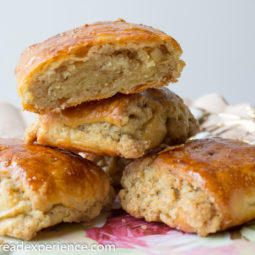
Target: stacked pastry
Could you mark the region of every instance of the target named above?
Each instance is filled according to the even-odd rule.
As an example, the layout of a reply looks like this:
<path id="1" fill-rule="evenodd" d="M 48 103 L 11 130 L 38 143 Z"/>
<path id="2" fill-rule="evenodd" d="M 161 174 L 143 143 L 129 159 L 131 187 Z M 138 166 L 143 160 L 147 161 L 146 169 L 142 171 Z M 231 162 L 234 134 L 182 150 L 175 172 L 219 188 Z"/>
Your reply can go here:
<path id="1" fill-rule="evenodd" d="M 135 217 L 143 217 L 149 221 L 162 221 L 172 227 L 204 235 L 241 223 L 252 218 L 255 210 L 240 216 L 229 201 L 238 201 L 238 196 L 230 191 L 237 187 L 242 188 L 247 186 L 233 185 L 239 177 L 244 180 L 248 176 L 244 168 L 249 169 L 255 165 L 255 153 L 253 147 L 247 148 L 242 144 L 217 140 L 194 141 L 182 144 L 198 131 L 198 124 L 183 100 L 164 86 L 171 82 L 176 82 L 185 64 L 180 58 L 182 51 L 178 43 L 171 37 L 160 31 L 147 26 L 131 24 L 119 20 L 114 22 L 103 22 L 83 26 L 58 35 L 28 48 L 22 55 L 16 69 L 16 77 L 19 93 L 24 109 L 38 113 L 38 119 L 26 132 L 25 137 L 26 145 L 19 141 L 2 141 L 0 156 L 7 162 L 1 174 L 7 178 L 2 190 L 16 189 L 15 199 L 21 203 L 7 205 L 5 220 L 0 219 L 0 233 L 30 240 L 39 229 L 62 222 L 89 220 L 98 215 L 102 209 L 113 201 L 113 193 L 110 184 L 118 185 L 124 167 L 128 163 L 121 180 L 123 188 L 119 194 L 123 208 Z M 217 153 L 226 153 L 232 151 L 240 160 L 239 148 L 245 152 L 250 161 L 235 176 L 232 172 L 235 166 L 223 164 L 222 159 Z M 172 146 L 162 151 L 164 146 Z M 100 168 L 106 170 L 107 176 Z M 14 201 L 13 194 L 9 199 Z M 221 170 L 216 168 L 221 165 Z"/>
<path id="2" fill-rule="evenodd" d="M 58 112 L 53 112 L 40 115 L 38 121 L 31 126 L 27 131 L 26 136 L 26 142 L 30 143 L 37 142 L 42 144 L 65 149 L 77 152 L 86 152 L 85 157 L 91 159 L 100 164 L 100 158 L 93 156 L 87 152 L 102 156 L 106 160 L 105 164 L 111 177 L 115 184 L 118 184 L 120 178 L 116 178 L 116 174 L 120 175 L 121 168 L 113 170 L 108 164 L 114 161 L 119 162 L 116 167 L 129 161 L 128 159 L 138 158 L 144 155 L 147 151 L 158 148 L 163 144 L 173 145 L 183 143 L 192 135 L 197 131 L 197 122 L 179 97 L 165 88 L 157 89 L 150 88 L 143 92 L 136 94 L 123 95 L 119 94 L 109 98 L 91 102 L 86 102 L 74 107 L 64 109 Z"/>
<path id="3" fill-rule="evenodd" d="M 25 143 L 18 140 L 1 140 L 0 158 L 4 162 L 1 166 L 1 177 L 6 178 L 6 183 L 1 182 L 0 188 L 3 194 L 10 194 L 3 198 L 8 201 L 2 209 L 6 214 L 0 221 L 0 234 L 26 239 L 30 239 L 41 229 L 58 223 L 89 220 L 97 216 L 102 209 L 110 205 L 114 199 L 114 193 L 109 182 L 118 185 L 124 166 L 133 159 L 141 157 L 151 150 L 157 150 L 163 145 L 174 145 L 183 143 L 198 130 L 198 124 L 181 98 L 166 88 L 161 88 L 171 82 L 176 82 L 185 64 L 180 58 L 182 51 L 179 45 L 174 39 L 160 31 L 147 26 L 131 24 L 120 20 L 113 22 L 103 22 L 83 26 L 56 36 L 26 49 L 20 59 L 15 72 L 19 95 L 24 109 L 38 114 L 38 120 L 25 132 Z M 106 171 L 107 175 L 101 170 L 99 165 Z"/>
<path id="4" fill-rule="evenodd" d="M 24 109 L 39 113 L 38 121 L 27 130 L 25 138 L 27 143 L 36 142 L 40 144 L 56 147 L 79 153 L 103 166 L 110 174 L 114 183 L 118 184 L 121 175 L 120 171 L 129 159 L 139 158 L 149 151 L 158 148 L 163 144 L 168 145 L 174 145 L 183 143 L 198 131 L 198 124 L 181 98 L 166 88 L 160 88 L 171 82 L 176 82 L 184 66 L 184 62 L 180 58 L 182 51 L 179 45 L 173 38 L 158 30 L 142 25 L 129 24 L 122 20 L 112 22 L 102 22 L 84 26 L 58 35 L 43 42 L 30 47 L 23 53 L 16 69 L 16 75 L 19 93 Z"/>

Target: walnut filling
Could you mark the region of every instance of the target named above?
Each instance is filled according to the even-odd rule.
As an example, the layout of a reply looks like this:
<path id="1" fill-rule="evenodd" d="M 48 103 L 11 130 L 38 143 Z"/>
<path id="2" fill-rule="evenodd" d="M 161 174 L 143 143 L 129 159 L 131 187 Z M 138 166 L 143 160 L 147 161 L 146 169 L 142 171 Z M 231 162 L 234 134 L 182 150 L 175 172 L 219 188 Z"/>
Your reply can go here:
<path id="1" fill-rule="evenodd" d="M 0 235 L 4 235 L 29 240 L 35 236 L 37 232 L 44 228 L 63 222 L 71 222 L 88 221 L 97 216 L 104 206 L 109 206 L 114 196 L 114 192 L 112 191 L 105 197 L 104 201 L 95 201 L 92 203 L 88 203 L 87 209 L 85 211 L 74 208 L 68 208 L 61 204 L 56 204 L 48 211 L 43 212 L 34 208 L 30 200 L 21 189 L 20 182 L 14 180 L 9 178 L 2 178 L 0 182 Z"/>
<path id="2" fill-rule="evenodd" d="M 85 57 L 73 56 L 61 62 L 53 64 L 44 68 L 31 82 L 31 86 L 23 90 L 24 96 L 24 102 L 33 104 L 39 109 L 63 108 L 67 105 L 80 103 L 99 96 L 111 96 L 120 91 L 124 93 L 129 89 L 140 85 L 147 84 L 163 83 L 167 81 L 172 73 L 173 77 L 177 75 L 175 72 L 179 72 L 178 67 L 178 57 L 169 51 L 165 45 L 153 45 L 150 47 L 142 45 L 135 45 L 130 43 L 122 48 L 116 49 L 116 45 L 108 44 L 101 46 L 95 46 L 90 49 Z"/>
<path id="3" fill-rule="evenodd" d="M 119 195 L 123 208 L 132 215 L 139 218 L 143 217 L 148 221 L 161 221 L 172 227 L 189 232 L 193 232 L 197 231 L 199 235 L 204 236 L 210 233 L 216 232 L 220 227 L 221 221 L 221 217 L 208 195 L 199 188 L 193 186 L 185 180 L 178 178 L 169 172 L 165 172 L 164 169 L 158 170 L 148 166 L 143 167 L 137 171 L 124 172 L 124 176 L 122 178 L 122 184 L 123 188 L 120 192 Z"/>

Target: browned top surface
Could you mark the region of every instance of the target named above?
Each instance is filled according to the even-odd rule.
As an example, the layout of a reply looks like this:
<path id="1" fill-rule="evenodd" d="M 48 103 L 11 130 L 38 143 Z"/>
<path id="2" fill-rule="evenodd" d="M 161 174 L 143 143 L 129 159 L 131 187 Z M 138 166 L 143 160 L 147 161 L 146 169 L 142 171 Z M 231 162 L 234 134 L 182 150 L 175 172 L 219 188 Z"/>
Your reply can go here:
<path id="1" fill-rule="evenodd" d="M 176 100 L 179 100 L 177 96 L 167 88 L 158 89 L 152 88 L 138 94 L 127 94 L 129 95 L 118 94 L 110 98 L 105 99 L 97 101 L 87 102 L 81 104 L 75 107 L 65 108 L 67 109 L 62 110 L 60 114 L 56 113 L 51 113 L 44 115 L 44 118 L 53 117 L 52 121 L 59 117 L 66 125 L 76 127 L 83 124 L 87 123 L 104 122 L 108 122 L 114 125 L 121 126 L 123 123 L 125 114 L 131 106 L 137 104 L 138 100 L 145 103 L 149 103 L 153 101 L 157 101 L 161 105 L 166 108 L 172 106 Z"/>
<path id="2" fill-rule="evenodd" d="M 68 207 L 74 207 L 82 210 L 86 202 L 94 201 L 106 196 L 109 190 L 109 182 L 104 172 L 98 167 L 87 160 L 73 154 L 66 152 L 39 145 L 25 145 L 21 140 L 15 139 L 0 139 L 0 177 L 11 178 L 21 182 L 21 186 L 25 194 L 32 202 L 33 207 L 43 211 L 48 209 L 55 204 L 62 204 Z"/>
<path id="3" fill-rule="evenodd" d="M 158 155 L 153 164 L 160 164 L 162 168 L 166 167 L 179 176 L 206 190 L 215 200 L 221 207 L 226 209 L 230 207 L 233 195 L 241 194 L 240 198 L 244 200 L 244 195 L 248 196 L 251 191 L 255 189 L 255 146 L 237 141 L 218 138 L 214 138 L 210 139 L 194 140 L 184 145 L 164 151 Z"/>
<path id="4" fill-rule="evenodd" d="M 129 42 L 139 43 L 158 42 L 168 42 L 180 55 L 182 51 L 178 43 L 171 37 L 160 31 L 148 26 L 128 23 L 120 19 L 118 21 L 98 22 L 90 25 L 86 24 L 82 26 L 57 35 L 37 44 L 28 47 L 22 54 L 15 71 L 18 86 L 22 84 L 22 82 L 27 76 L 33 72 L 42 64 L 50 60 L 64 57 L 71 54 L 81 57 L 85 56 L 89 48 L 94 45 L 99 45 L 105 43 L 123 44 Z"/>

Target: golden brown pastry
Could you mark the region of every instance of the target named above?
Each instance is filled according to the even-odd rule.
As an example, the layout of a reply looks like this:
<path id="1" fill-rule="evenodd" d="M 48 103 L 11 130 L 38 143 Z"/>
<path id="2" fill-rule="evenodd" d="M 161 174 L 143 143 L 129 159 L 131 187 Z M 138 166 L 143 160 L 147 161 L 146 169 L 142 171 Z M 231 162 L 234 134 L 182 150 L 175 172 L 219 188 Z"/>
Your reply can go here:
<path id="1" fill-rule="evenodd" d="M 74 106 L 86 101 L 96 100 L 110 97 L 119 92 L 127 94 L 139 92 L 151 87 L 161 87 L 171 82 L 176 82 L 185 64 L 180 58 L 182 51 L 178 43 L 171 37 L 160 31 L 148 26 L 127 23 L 123 20 L 119 20 L 112 22 L 100 22 L 89 25 L 85 25 L 77 28 L 57 35 L 43 42 L 31 46 L 24 51 L 20 59 L 15 71 L 18 90 L 24 109 L 40 113 Z"/>
<path id="2" fill-rule="evenodd" d="M 21 239 L 28 240 L 34 237 L 39 230 L 63 222 L 72 222 L 87 221 L 97 216 L 103 207 L 110 204 L 113 199 L 113 193 L 110 187 L 109 179 L 103 171 L 97 166 L 89 161 L 71 153 L 50 148 L 39 145 L 26 145 L 21 140 L 15 139 L 0 139 L 0 235 L 4 235 Z"/>
<path id="3" fill-rule="evenodd" d="M 188 108 L 178 96 L 166 88 L 158 89 L 153 88 L 140 93 L 127 95 L 119 94 L 111 98 L 102 100 L 85 103 L 75 107 L 65 109 L 58 113 L 54 112 L 40 116 L 37 122 L 32 125 L 27 131 L 25 138 L 26 142 L 30 143 L 37 141 L 38 143 L 80 152 L 90 152 L 101 155 L 116 156 L 120 156 L 126 158 L 137 158 L 142 156 L 146 151 L 159 146 L 163 142 L 167 144 L 176 144 L 185 142 L 191 136 L 196 133 L 198 129 L 198 125 Z"/>
<path id="4" fill-rule="evenodd" d="M 132 159 L 127 159 L 119 157 L 103 156 L 98 155 L 91 153 L 80 153 L 81 156 L 93 162 L 103 169 L 107 175 L 108 175 L 111 181 L 111 184 L 115 187 L 121 186 L 120 185 L 120 180 L 122 176 L 122 174 L 126 165 L 132 161 Z"/>
<path id="5" fill-rule="evenodd" d="M 197 233 L 202 236 L 242 224 L 255 218 L 255 146 L 237 141 L 218 138 L 211 138 L 213 139 L 192 140 L 184 145 L 169 148 L 157 154 L 152 154 L 137 160 L 128 165 L 123 174 L 121 182 L 123 187 L 119 194 L 120 200 L 123 208 L 132 215 L 139 218 L 144 218 L 148 221 L 161 221 L 170 226 L 186 232 Z"/>

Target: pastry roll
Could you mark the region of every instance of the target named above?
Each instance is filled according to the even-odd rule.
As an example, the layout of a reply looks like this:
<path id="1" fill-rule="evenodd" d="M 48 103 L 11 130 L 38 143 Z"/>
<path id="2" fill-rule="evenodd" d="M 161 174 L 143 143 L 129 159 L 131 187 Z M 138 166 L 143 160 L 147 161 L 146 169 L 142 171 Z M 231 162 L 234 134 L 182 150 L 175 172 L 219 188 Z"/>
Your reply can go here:
<path id="1" fill-rule="evenodd" d="M 119 194 L 120 199 L 123 209 L 135 217 L 143 218 L 147 221 L 159 221 L 163 222 L 171 227 L 187 232 L 196 233 L 201 236 L 206 236 L 209 234 L 242 224 L 255 218 L 255 146 L 238 141 L 230 140 L 219 138 L 213 138 L 209 139 L 192 140 L 184 145 L 169 148 L 157 154 L 152 154 L 140 159 L 134 161 L 127 166 L 125 170 L 121 181 L 123 188 Z"/>
<path id="2" fill-rule="evenodd" d="M 103 207 L 110 205 L 114 198 L 113 190 L 111 188 L 109 180 L 105 173 L 97 166 L 91 162 L 79 156 L 67 152 L 38 145 L 25 145 L 22 140 L 12 139 L 0 139 L 0 235 L 4 235 L 22 239 L 29 240 L 35 236 L 37 232 L 44 228 L 63 222 L 72 222 L 87 221 L 95 217 L 99 214 Z"/>
<path id="3" fill-rule="evenodd" d="M 180 58 L 182 50 L 177 42 L 171 37 L 160 31 L 148 26 L 127 23 L 123 20 L 119 20 L 112 22 L 100 22 L 89 25 L 85 25 L 57 35 L 43 42 L 31 46 L 24 51 L 19 61 L 15 71 L 17 87 L 24 109 L 27 110 L 42 113 L 77 105 L 86 101 L 97 100 L 110 97 L 119 92 L 127 94 L 140 92 L 150 87 L 161 87 L 171 82 L 176 82 L 185 64 Z"/>
<path id="4" fill-rule="evenodd" d="M 89 152 L 101 155 L 116 156 L 127 158 L 137 158 L 142 156 L 146 151 L 159 146 L 163 142 L 167 144 L 176 144 L 184 142 L 191 136 L 198 131 L 198 125 L 188 108 L 178 96 L 166 88 L 158 89 L 153 88 L 140 93 L 127 95 L 119 94 L 111 98 L 102 100 L 85 103 L 75 107 L 65 109 L 60 112 L 53 112 L 39 116 L 38 121 L 31 126 L 26 132 L 25 139 L 27 143 L 37 142 L 41 144 L 48 145 L 78 152 Z"/>

